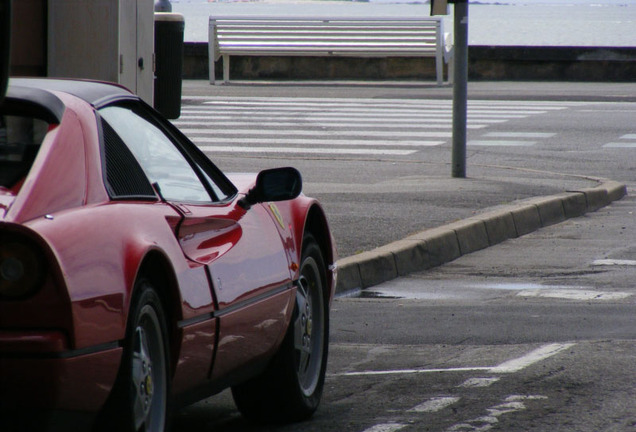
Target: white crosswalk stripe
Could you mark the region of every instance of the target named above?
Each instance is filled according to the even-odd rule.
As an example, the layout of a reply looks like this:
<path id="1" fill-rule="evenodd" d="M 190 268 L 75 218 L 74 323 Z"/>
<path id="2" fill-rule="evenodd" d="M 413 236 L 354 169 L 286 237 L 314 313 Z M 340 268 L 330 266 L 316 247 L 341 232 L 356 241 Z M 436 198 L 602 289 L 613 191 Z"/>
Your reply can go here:
<path id="1" fill-rule="evenodd" d="M 627 134 L 619 137 L 619 141 L 613 142 L 609 142 L 602 147 L 609 148 L 621 148 L 636 149 L 636 134 Z"/>
<path id="2" fill-rule="evenodd" d="M 228 153 L 261 154 L 285 154 L 373 156 L 382 155 L 406 156 L 425 149 L 450 143 L 452 136 L 452 100 L 396 99 L 245 97 L 201 97 L 185 97 L 180 119 L 173 121 L 189 138 L 207 152 L 218 154 Z M 467 129 L 480 130 L 509 121 L 566 109 L 573 104 L 565 102 L 545 102 L 469 101 Z M 509 146 L 532 145 L 536 139 L 547 138 L 547 134 L 527 134 L 522 137 L 509 132 L 472 145 L 505 145 Z"/>

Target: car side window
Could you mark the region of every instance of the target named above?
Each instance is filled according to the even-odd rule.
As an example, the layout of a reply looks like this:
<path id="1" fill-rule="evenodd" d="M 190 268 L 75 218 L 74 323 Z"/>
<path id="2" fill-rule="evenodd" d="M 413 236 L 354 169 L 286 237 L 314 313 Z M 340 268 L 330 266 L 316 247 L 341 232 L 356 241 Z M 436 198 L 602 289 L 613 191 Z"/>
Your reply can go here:
<path id="1" fill-rule="evenodd" d="M 149 180 L 158 190 L 163 198 L 168 201 L 181 202 L 208 203 L 214 200 L 201 180 L 195 169 L 167 135 L 157 126 L 143 117 L 130 107 L 124 106 L 108 106 L 99 110 L 100 115 L 124 142 L 136 158 Z"/>

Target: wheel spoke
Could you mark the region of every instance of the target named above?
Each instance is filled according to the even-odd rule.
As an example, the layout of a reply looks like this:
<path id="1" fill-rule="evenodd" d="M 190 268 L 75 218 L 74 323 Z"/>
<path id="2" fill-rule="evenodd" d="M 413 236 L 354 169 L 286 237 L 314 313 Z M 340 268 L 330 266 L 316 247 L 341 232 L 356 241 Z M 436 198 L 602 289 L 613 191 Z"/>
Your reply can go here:
<path id="1" fill-rule="evenodd" d="M 133 390 L 135 395 L 133 409 L 136 430 L 139 430 L 144 423 L 146 423 L 152 401 L 153 393 L 152 382 L 153 384 L 152 369 L 152 362 L 148 346 L 148 337 L 144 328 L 140 325 L 136 330 L 136 335 L 132 363 L 132 372 Z"/>
<path id="2" fill-rule="evenodd" d="M 307 279 L 302 275 L 299 280 L 296 296 L 296 302 L 298 314 L 294 323 L 294 345 L 295 349 L 301 352 L 304 350 L 304 340 L 307 318 L 305 312 L 307 307 L 308 295 Z"/>

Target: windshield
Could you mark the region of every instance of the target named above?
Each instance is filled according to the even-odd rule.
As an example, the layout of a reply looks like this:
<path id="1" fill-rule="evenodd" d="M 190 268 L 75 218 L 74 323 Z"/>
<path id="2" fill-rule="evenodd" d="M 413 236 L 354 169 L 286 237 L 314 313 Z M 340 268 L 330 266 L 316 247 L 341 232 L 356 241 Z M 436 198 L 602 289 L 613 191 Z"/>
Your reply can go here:
<path id="1" fill-rule="evenodd" d="M 8 189 L 14 189 L 19 187 L 31 168 L 36 155 L 49 127 L 48 123 L 40 119 L 24 116 L 0 115 L 0 187 Z"/>

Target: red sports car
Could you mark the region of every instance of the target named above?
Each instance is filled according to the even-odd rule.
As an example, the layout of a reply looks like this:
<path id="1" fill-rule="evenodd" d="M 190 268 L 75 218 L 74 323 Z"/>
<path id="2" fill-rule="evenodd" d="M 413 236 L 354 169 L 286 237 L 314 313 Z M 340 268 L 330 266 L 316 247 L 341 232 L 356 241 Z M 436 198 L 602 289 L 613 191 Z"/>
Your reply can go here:
<path id="1" fill-rule="evenodd" d="M 0 430 L 58 430 L 163 431 L 168 426 L 170 410 L 231 387 L 239 411 L 255 421 L 296 421 L 306 419 L 316 410 L 322 393 L 328 352 L 329 310 L 336 286 L 335 249 L 324 211 L 317 201 L 301 194 L 301 176 L 293 167 L 265 170 L 256 175 L 224 175 L 193 143 L 136 96 L 116 85 L 74 80 L 12 79 L 0 111 Z"/>

